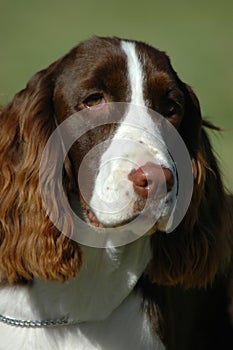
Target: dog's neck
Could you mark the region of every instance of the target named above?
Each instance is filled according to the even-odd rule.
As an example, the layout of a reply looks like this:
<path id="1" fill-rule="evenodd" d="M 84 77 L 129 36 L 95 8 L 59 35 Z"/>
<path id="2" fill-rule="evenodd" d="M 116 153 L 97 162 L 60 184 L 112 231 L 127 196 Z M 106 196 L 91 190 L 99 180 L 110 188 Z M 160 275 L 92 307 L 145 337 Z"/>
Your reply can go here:
<path id="1" fill-rule="evenodd" d="M 83 265 L 76 278 L 64 283 L 54 282 L 39 280 L 35 280 L 32 286 L 25 287 L 21 286 L 9 287 L 4 287 L 0 293 L 0 314 L 20 319 L 26 319 L 35 320 L 60 318 L 64 316 L 68 316 L 70 321 L 84 322 L 104 319 L 108 317 L 114 309 L 118 307 L 125 298 L 130 294 L 146 267 L 151 257 L 150 246 L 150 238 L 147 236 L 127 245 L 118 248 L 104 249 L 86 247 L 82 246 L 84 259 Z"/>

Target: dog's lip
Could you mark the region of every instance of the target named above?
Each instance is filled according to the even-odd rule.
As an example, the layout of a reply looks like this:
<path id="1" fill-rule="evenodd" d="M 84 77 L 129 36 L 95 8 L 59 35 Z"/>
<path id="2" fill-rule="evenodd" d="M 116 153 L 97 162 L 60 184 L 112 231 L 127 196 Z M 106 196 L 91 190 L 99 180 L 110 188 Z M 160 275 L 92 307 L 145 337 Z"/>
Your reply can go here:
<path id="1" fill-rule="evenodd" d="M 135 219 L 141 214 L 139 213 L 135 214 L 134 216 L 129 219 L 124 221 L 119 224 L 110 226 L 103 225 L 103 224 L 99 222 L 94 213 L 89 209 L 88 208 L 87 217 L 87 218 L 90 224 L 95 227 L 104 229 L 105 228 L 112 228 L 112 229 L 116 228 L 121 227 L 131 222 Z M 157 230 L 157 222 L 155 222 L 153 226 L 144 234 L 148 235 L 146 236 L 154 234 Z M 148 215 L 144 215 L 145 219 L 147 216 Z"/>
<path id="2" fill-rule="evenodd" d="M 135 210 L 133 214 L 128 218 L 124 220 L 119 223 L 110 225 L 107 225 L 103 223 L 98 220 L 95 214 L 89 206 L 86 210 L 86 220 L 93 226 L 99 228 L 116 228 L 121 227 L 130 223 L 134 220 L 141 215 L 144 219 L 148 218 L 147 219 L 151 220 L 151 213 L 149 208 L 149 210 L 145 210 L 142 214 L 143 209 L 144 211 L 145 206 L 144 204 L 140 204 Z M 157 225 L 155 223 L 155 225 L 153 227 Z"/>
<path id="3" fill-rule="evenodd" d="M 94 213 L 94 212 L 89 209 L 87 211 L 87 217 L 89 221 L 93 226 L 98 227 L 103 227 L 103 225 L 99 222 Z"/>
<path id="4" fill-rule="evenodd" d="M 113 228 L 122 227 L 122 226 L 127 224 L 133 221 L 139 214 L 140 213 L 135 213 L 133 216 L 128 219 L 125 220 L 118 224 L 112 225 L 111 226 L 105 225 L 99 221 L 93 211 L 89 208 L 87 210 L 87 214 L 86 216 L 90 224 L 96 227 L 103 228 Z"/>

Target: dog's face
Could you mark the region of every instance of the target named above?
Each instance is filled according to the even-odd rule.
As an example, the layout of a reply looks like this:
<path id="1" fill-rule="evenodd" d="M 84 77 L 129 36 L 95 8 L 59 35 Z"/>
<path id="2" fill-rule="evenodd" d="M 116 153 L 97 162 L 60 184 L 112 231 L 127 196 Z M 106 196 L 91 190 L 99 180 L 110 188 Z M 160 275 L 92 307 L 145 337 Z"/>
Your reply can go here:
<path id="1" fill-rule="evenodd" d="M 141 42 L 126 41 L 115 38 L 94 38 L 80 44 L 63 57 L 44 70 L 34 75 L 27 85 L 1 112 L 0 125 L 1 134 L 0 143 L 0 196 L 2 200 L 0 210 L 0 242 L 5 242 L 1 246 L 0 256 L 3 276 L 10 281 L 16 281 L 20 278 L 30 279 L 34 276 L 46 278 L 63 280 L 75 275 L 81 264 L 81 252 L 78 244 L 72 240 L 76 231 L 73 214 L 70 209 L 74 197 L 82 217 L 88 223 L 87 227 L 105 227 L 122 228 L 139 216 L 152 217 L 153 225 L 149 227 L 151 234 L 157 230 L 164 231 L 176 215 L 173 209 L 176 205 L 180 185 L 176 161 L 168 148 L 164 132 L 168 123 L 173 126 L 184 142 L 194 165 L 195 191 L 191 205 L 192 219 L 187 215 L 185 222 L 189 227 L 195 223 L 200 202 L 202 187 L 205 179 L 204 162 L 197 162 L 204 146 L 201 134 L 201 115 L 198 100 L 190 88 L 180 80 L 172 67 L 166 54 Z M 77 131 L 85 126 L 85 133 L 81 133 L 67 150 L 58 140 L 52 151 L 51 163 L 42 164 L 43 155 L 51 135 L 67 122 L 64 134 L 72 139 Z M 64 164 L 61 183 L 56 183 L 57 165 L 68 151 Z M 49 210 L 44 206 L 43 190 L 49 204 Z M 6 257 L 14 255 L 14 260 L 10 262 Z M 179 164 L 184 162 L 180 156 Z"/>
<path id="2" fill-rule="evenodd" d="M 163 138 L 159 125 L 161 121 L 158 116 L 152 114 L 152 110 L 157 112 L 166 120 L 173 124 L 175 128 L 179 129 L 185 112 L 185 93 L 181 90 L 183 86 L 170 64 L 169 60 L 165 54 L 145 44 L 114 39 L 105 39 L 95 38 L 80 45 L 65 58 L 59 68 L 59 74 L 56 79 L 53 99 L 56 118 L 59 124 L 75 113 L 86 110 L 85 123 L 90 124 L 90 128 L 100 116 L 105 124 L 88 132 L 74 143 L 69 153 L 77 180 L 81 162 L 91 149 L 102 142 L 102 150 L 98 149 L 89 169 L 90 173 L 87 181 L 90 193 L 84 197 L 81 190 L 80 196 L 84 217 L 91 224 L 97 226 L 118 226 L 133 219 L 144 209 L 147 201 L 148 211 L 152 216 L 162 199 L 163 205 L 156 225 L 161 230 L 165 229 L 175 203 L 177 190 L 176 168 L 167 148 L 166 142 Z M 113 115 L 115 123 L 112 123 Z"/>

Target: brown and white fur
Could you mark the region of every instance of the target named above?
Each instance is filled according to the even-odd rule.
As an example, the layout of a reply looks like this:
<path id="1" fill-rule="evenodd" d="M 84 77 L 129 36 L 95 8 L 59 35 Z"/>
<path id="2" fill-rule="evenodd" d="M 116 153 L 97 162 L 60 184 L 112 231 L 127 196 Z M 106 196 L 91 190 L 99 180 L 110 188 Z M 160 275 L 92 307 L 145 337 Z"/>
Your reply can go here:
<path id="1" fill-rule="evenodd" d="M 206 133 L 202 126 L 209 124 L 203 122 L 198 101 L 192 90 L 178 78 L 166 54 L 141 42 L 121 40 L 116 38 L 94 38 L 79 45 L 49 67 L 35 75 L 24 89 L 1 111 L 0 126 L 0 264 L 1 285 L 0 296 L 0 314 L 20 320 L 42 320 L 68 318 L 68 325 L 60 327 L 28 328 L 12 326 L 4 323 L 0 324 L 0 349 L 60 349 L 65 350 L 140 349 L 214 349 L 218 341 L 220 348 L 223 341 L 231 339 L 230 314 L 232 281 L 231 272 L 232 248 L 232 199 L 224 191 L 219 170 Z M 79 244 L 71 239 L 77 228 L 54 182 L 56 175 L 56 163 L 64 152 L 62 146 L 58 144 L 54 157 L 54 163 L 46 183 L 46 188 L 53 204 L 52 210 L 58 221 L 62 221 L 62 230 L 58 230 L 50 220 L 44 208 L 39 185 L 39 170 L 42 153 L 52 132 L 74 113 L 88 109 L 88 115 L 97 118 L 105 113 L 108 119 L 108 102 L 126 102 L 129 106 L 120 117 L 118 125 L 106 125 L 90 131 L 73 144 L 64 163 L 63 188 L 70 203 L 74 201 L 79 208 L 82 218 L 93 227 L 118 227 L 134 219 L 143 209 L 145 197 L 153 198 L 157 181 L 165 182 L 167 193 L 160 216 L 152 230 L 135 241 L 120 247 L 94 248 Z M 177 129 L 189 152 L 193 167 L 194 181 L 193 195 L 188 211 L 179 226 L 169 235 L 163 232 L 171 219 L 178 187 L 175 165 L 171 158 L 157 126 L 147 108 L 157 111 Z M 78 171 L 85 156 L 93 147 L 109 138 L 111 142 L 93 164 L 97 170 L 92 177 L 90 203 L 86 203 L 79 192 Z M 105 195 L 111 203 L 119 193 L 117 185 L 120 181 L 125 181 L 120 190 L 120 197 L 125 204 L 129 195 L 132 199 L 126 209 L 114 214 L 105 212 Z M 129 139 L 135 147 L 117 149 L 117 157 L 125 160 L 125 153 L 131 161 L 113 161 L 107 170 L 103 165 L 115 155 L 114 139 Z M 139 120 L 135 120 L 130 104 L 145 108 Z M 155 159 L 153 165 L 145 158 L 141 143 Z M 157 162 L 164 171 L 164 180 L 158 180 Z M 145 129 L 145 134 L 130 126 L 132 123 Z M 224 329 L 216 326 L 221 324 L 220 316 L 224 321 Z M 205 315 L 205 310 L 213 310 L 210 317 Z M 151 182 L 145 181 L 144 173 L 151 178 Z M 216 296 L 221 295 L 221 302 Z"/>

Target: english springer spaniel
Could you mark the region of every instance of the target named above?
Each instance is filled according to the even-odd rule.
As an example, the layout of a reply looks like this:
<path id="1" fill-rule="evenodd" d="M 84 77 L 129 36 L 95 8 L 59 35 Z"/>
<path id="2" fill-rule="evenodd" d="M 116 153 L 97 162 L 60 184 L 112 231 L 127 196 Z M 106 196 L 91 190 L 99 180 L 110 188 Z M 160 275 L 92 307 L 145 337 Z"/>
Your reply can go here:
<path id="1" fill-rule="evenodd" d="M 41 349 L 80 350 L 162 350 L 222 349 L 232 341 L 232 267 L 233 199 L 224 190 L 218 166 L 204 127 L 216 128 L 202 119 L 198 100 L 191 88 L 179 79 L 166 54 L 142 42 L 95 37 L 80 44 L 63 57 L 32 77 L 25 89 L 18 93 L 0 113 L 0 350 L 21 350 Z"/>

